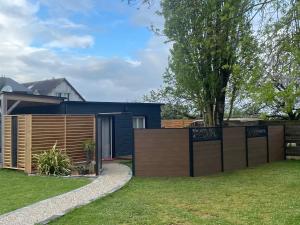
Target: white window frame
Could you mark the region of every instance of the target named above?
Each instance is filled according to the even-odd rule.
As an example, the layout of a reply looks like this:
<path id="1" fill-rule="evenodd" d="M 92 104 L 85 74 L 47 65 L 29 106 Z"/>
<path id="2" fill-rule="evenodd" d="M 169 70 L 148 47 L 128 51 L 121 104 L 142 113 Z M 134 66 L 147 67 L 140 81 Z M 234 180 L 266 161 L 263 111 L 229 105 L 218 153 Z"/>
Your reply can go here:
<path id="1" fill-rule="evenodd" d="M 138 128 L 134 128 L 137 129 L 145 129 L 146 127 L 146 120 L 145 116 L 133 116 L 132 119 L 132 121 L 133 119 L 132 124 L 135 119 L 137 122 L 138 123 L 136 123 Z M 142 123 L 143 126 L 142 127 L 138 126 L 141 125 L 139 123 L 139 119 L 143 119 L 143 125 Z"/>

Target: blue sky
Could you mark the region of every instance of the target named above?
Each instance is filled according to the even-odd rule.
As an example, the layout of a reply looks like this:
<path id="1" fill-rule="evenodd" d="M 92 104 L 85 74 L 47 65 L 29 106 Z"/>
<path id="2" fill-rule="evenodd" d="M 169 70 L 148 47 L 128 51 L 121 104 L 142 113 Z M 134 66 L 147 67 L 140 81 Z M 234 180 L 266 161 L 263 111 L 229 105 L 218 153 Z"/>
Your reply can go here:
<path id="1" fill-rule="evenodd" d="M 104 3 L 97 4 L 96 2 L 91 3 L 95 8 L 88 10 L 88 12 L 74 11 L 67 13 L 71 22 L 85 26 L 84 28 L 73 31 L 73 33 L 83 35 L 88 34 L 94 37 L 94 45 L 90 48 L 78 49 L 72 50 L 76 53 L 84 55 L 86 54 L 95 56 L 100 55 L 106 57 L 120 56 L 123 57 L 133 57 L 135 52 L 146 47 L 147 41 L 151 38 L 152 34 L 147 25 L 147 24 L 140 25 L 134 24 L 133 18 L 138 9 L 134 6 L 128 4 L 119 0 L 111 0 L 115 4 L 110 3 L 106 8 L 102 8 Z M 62 12 L 53 12 L 49 6 L 41 4 L 37 16 L 43 20 L 54 18 Z"/>
<path id="2" fill-rule="evenodd" d="M 149 30 L 150 24 L 161 28 L 164 20 L 153 13 L 160 7 L 154 4 L 151 8 L 139 5 L 129 6 L 126 1 L 116 0 L 0 0 L 0 34 L 2 38 L 0 42 L 0 73 L 6 76 L 11 77 L 21 82 L 48 79 L 54 77 L 66 77 L 88 100 L 99 101 L 131 101 L 140 100 L 142 96 L 151 90 L 159 87 L 162 83 L 161 77 L 166 68 L 169 51 L 169 46 L 164 43 L 164 38 L 155 35 Z"/>

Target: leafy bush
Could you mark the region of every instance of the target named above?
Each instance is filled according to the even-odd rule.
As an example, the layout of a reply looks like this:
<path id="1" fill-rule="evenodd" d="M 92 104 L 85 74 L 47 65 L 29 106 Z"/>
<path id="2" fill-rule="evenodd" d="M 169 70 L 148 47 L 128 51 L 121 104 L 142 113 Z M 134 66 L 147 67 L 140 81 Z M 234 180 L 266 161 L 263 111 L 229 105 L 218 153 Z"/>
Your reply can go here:
<path id="1" fill-rule="evenodd" d="M 34 157 L 37 161 L 37 168 L 39 173 L 45 175 L 52 175 L 59 176 L 70 175 L 71 171 L 71 163 L 70 159 L 62 150 L 57 148 L 57 144 L 55 144 L 51 149 L 40 154 L 34 156 Z"/>

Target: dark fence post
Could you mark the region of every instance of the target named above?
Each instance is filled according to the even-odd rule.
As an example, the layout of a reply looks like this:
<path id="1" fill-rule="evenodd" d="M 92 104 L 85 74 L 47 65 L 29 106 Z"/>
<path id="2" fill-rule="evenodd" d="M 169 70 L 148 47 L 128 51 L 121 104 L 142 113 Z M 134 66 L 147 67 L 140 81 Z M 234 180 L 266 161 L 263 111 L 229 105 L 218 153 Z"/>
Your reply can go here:
<path id="1" fill-rule="evenodd" d="M 247 126 L 245 126 L 245 140 L 246 154 L 246 167 L 249 167 L 249 163 L 248 150 L 248 135 Z"/>
<path id="2" fill-rule="evenodd" d="M 97 115 L 95 115 L 96 124 L 95 122 L 96 129 L 95 127 L 96 132 L 95 137 L 96 135 L 95 151 L 96 149 L 95 154 L 96 168 L 96 172 L 95 170 L 97 177 L 99 174 L 99 145 L 100 147 L 99 142 L 99 123 Z"/>
<path id="3" fill-rule="evenodd" d="M 287 149 L 286 134 L 286 124 L 283 125 L 284 130 L 283 134 L 284 132 L 283 136 L 284 134 L 284 160 L 288 159 L 287 158 Z"/>
<path id="4" fill-rule="evenodd" d="M 135 175 L 135 141 L 134 128 L 132 128 L 133 145 L 132 158 L 132 173 L 134 177 Z"/>
<path id="5" fill-rule="evenodd" d="M 223 134 L 224 128 L 222 127 L 220 128 L 221 132 L 221 171 L 224 172 L 224 155 L 223 140 L 223 136 L 224 138 Z"/>
<path id="6" fill-rule="evenodd" d="M 99 122 L 99 116 L 95 115 L 96 123 L 96 149 L 95 153 L 96 165 L 96 174 L 97 176 L 101 174 L 102 166 L 102 137 L 99 136 L 102 135 L 102 131 L 99 132 L 99 129 L 102 129 L 102 124 L 101 119 Z"/>
<path id="7" fill-rule="evenodd" d="M 270 154 L 269 149 L 269 127 L 267 124 L 266 128 L 266 132 L 267 146 L 267 163 L 271 162 L 270 161 L 270 159 L 269 152 Z"/>
<path id="8" fill-rule="evenodd" d="M 194 177 L 194 160 L 193 145 L 193 132 L 192 128 L 189 128 L 189 160 L 190 172 L 190 176 L 193 177 Z"/>

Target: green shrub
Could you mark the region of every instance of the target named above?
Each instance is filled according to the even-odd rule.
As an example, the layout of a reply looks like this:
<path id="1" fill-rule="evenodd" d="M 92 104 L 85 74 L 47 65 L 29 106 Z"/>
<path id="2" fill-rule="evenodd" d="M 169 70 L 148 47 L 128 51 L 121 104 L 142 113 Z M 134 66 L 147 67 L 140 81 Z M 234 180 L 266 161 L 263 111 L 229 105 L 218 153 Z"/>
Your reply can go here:
<path id="1" fill-rule="evenodd" d="M 71 171 L 71 163 L 70 159 L 62 150 L 57 148 L 57 144 L 55 144 L 51 149 L 40 154 L 34 156 L 34 157 L 37 161 L 37 168 L 39 173 L 44 175 L 48 175 L 61 176 L 70 175 Z"/>

